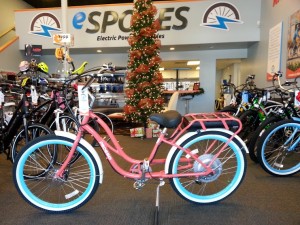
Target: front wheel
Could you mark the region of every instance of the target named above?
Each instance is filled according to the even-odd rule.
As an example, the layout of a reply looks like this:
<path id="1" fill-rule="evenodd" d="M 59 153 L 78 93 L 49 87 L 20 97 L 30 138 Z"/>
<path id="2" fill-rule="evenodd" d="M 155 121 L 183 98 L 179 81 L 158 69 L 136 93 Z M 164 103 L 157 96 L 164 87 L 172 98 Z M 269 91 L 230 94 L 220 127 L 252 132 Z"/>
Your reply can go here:
<path id="1" fill-rule="evenodd" d="M 57 157 L 60 157 L 60 151 L 65 152 L 64 148 L 71 148 L 73 144 L 72 140 L 64 137 L 60 137 L 53 135 L 38 138 L 28 144 L 18 155 L 15 161 L 13 169 L 13 177 L 15 185 L 20 195 L 29 203 L 35 207 L 43 210 L 58 213 L 70 211 L 78 208 L 88 202 L 97 190 L 99 183 L 99 170 L 96 161 L 90 152 L 83 145 L 78 145 L 76 149 L 80 154 L 80 157 L 68 165 L 61 178 L 54 175 L 60 166 L 48 152 L 57 152 Z M 34 176 L 42 173 L 44 176 Z"/>
<path id="2" fill-rule="evenodd" d="M 246 168 L 246 162 L 244 150 L 243 152 L 240 146 L 234 141 L 229 142 L 228 146 L 225 146 L 229 140 L 229 136 L 219 131 L 207 131 L 195 135 L 189 138 L 182 144 L 183 148 L 190 150 L 192 155 L 197 155 L 197 158 L 203 163 L 200 163 L 193 158 L 190 154 L 187 154 L 179 149 L 176 150 L 171 159 L 169 169 L 169 174 L 201 173 L 202 171 L 204 176 L 191 176 L 170 178 L 171 185 L 178 195 L 184 199 L 199 204 L 212 203 L 220 201 L 232 194 L 238 187 L 244 178 Z M 210 166 L 214 172 L 210 174 L 204 174 L 207 171 L 203 165 Z M 222 151 L 222 147 L 225 147 Z"/>
<path id="3" fill-rule="evenodd" d="M 278 116 L 272 116 L 263 121 L 255 131 L 251 137 L 251 138 L 248 143 L 249 156 L 250 158 L 253 162 L 258 163 L 257 154 L 258 143 L 262 135 L 271 125 L 280 121 L 284 119 L 283 118 Z"/>
<path id="4" fill-rule="evenodd" d="M 259 141 L 258 146 L 257 154 L 259 162 L 263 169 L 270 174 L 276 176 L 289 176 L 299 172 L 300 170 L 300 147 L 299 143 L 300 139 L 300 124 L 292 120 L 284 120 L 271 126 L 262 136 Z"/>

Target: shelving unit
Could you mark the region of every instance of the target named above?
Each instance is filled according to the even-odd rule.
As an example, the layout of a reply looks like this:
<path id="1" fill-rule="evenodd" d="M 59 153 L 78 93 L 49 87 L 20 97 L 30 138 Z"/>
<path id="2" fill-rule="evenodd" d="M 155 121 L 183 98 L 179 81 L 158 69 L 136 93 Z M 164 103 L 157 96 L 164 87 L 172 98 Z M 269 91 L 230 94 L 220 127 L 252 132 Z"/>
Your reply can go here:
<path id="1" fill-rule="evenodd" d="M 124 88 L 125 74 L 102 74 L 104 75 L 99 78 L 97 83 L 93 83 L 91 86 L 94 94 L 95 92 L 96 100 L 94 106 L 97 107 L 123 107 L 125 103 Z"/>
<path id="2" fill-rule="evenodd" d="M 188 90 L 192 88 L 194 83 L 199 82 L 199 76 L 197 72 L 195 73 L 188 68 L 172 68 L 174 69 L 169 69 L 165 71 L 163 71 L 164 83 L 165 90 Z"/>

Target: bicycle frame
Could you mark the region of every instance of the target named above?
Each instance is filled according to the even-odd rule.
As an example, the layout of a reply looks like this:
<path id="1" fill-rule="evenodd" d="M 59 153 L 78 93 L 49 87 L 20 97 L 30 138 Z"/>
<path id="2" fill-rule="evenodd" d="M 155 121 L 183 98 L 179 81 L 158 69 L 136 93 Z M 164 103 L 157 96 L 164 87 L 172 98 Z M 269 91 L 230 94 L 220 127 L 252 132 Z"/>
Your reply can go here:
<path id="1" fill-rule="evenodd" d="M 242 126 L 240 121 L 226 113 L 188 114 L 183 117 L 181 122 L 170 137 L 171 138 L 166 137 L 167 128 L 164 128 L 160 134 L 148 158 L 141 160 L 134 159 L 126 154 L 114 135 L 104 121 L 91 111 L 89 111 L 84 117 L 82 121 L 74 143 L 65 161 L 56 173 L 56 177 L 61 177 L 70 162 L 83 134 L 85 131 L 92 135 L 100 145 L 108 161 L 114 169 L 118 173 L 125 177 L 135 179 L 146 178 L 169 178 L 193 176 L 204 176 L 215 172 L 210 167 L 213 162 L 222 152 L 237 135 L 241 131 Z M 207 130 L 205 123 L 208 122 L 216 122 L 216 121 L 220 122 L 223 130 L 225 129 L 229 130 L 228 121 L 235 121 L 239 124 L 239 128 L 232 135 L 225 144 L 214 157 L 211 163 L 207 165 L 200 160 L 199 161 L 198 155 L 193 152 L 189 149 L 184 148 L 178 144 L 178 140 L 188 131 L 190 127 L 196 123 L 200 124 L 202 130 Z M 165 165 L 167 158 L 157 159 L 155 157 L 159 147 L 163 143 L 165 143 L 190 155 L 184 159 L 188 163 L 191 157 L 205 168 L 204 172 L 193 173 L 193 172 L 181 174 L 167 174 L 167 171 L 151 171 L 151 173 L 144 173 L 150 171 L 143 171 L 142 166 L 145 160 L 149 166 L 158 165 Z M 112 145 L 97 133 L 88 123 L 90 119 L 95 120 L 105 131 L 112 143 Z M 119 156 L 132 165 L 129 171 L 127 171 L 120 167 L 113 157 L 112 152 Z M 192 119 L 186 126 L 185 124 L 187 118 Z M 213 144 L 206 149 L 206 153 L 210 151 Z M 199 128 L 199 132 L 201 132 Z"/>

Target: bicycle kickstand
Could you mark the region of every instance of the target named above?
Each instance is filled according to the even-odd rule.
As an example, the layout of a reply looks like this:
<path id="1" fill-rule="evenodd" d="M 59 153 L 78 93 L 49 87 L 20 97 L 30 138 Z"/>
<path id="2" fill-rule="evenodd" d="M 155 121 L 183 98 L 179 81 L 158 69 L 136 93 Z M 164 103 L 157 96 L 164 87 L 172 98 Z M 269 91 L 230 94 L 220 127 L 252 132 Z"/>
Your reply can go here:
<path id="1" fill-rule="evenodd" d="M 160 179 L 160 181 L 157 187 L 156 192 L 156 203 L 155 208 L 156 206 L 155 212 L 154 225 L 158 225 L 159 223 L 158 219 L 159 209 L 159 195 L 160 187 L 164 185 L 166 183 L 162 180 L 164 179 Z"/>

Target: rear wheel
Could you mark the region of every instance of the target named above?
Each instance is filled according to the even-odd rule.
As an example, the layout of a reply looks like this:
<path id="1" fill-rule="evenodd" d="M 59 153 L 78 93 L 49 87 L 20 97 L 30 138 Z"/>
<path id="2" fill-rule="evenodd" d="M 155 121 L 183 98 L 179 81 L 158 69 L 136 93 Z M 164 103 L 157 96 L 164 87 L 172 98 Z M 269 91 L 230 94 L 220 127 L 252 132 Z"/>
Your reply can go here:
<path id="1" fill-rule="evenodd" d="M 50 129 L 54 131 L 55 130 L 59 130 L 76 134 L 78 130 L 78 126 L 75 120 L 72 116 L 66 115 L 60 115 L 58 118 L 58 120 L 54 119 L 54 121 L 52 121 L 50 125 Z"/>
<path id="2" fill-rule="evenodd" d="M 45 125 L 37 123 L 36 123 L 29 125 L 27 129 L 28 139 L 28 141 L 30 141 L 42 136 L 46 135 L 53 134 L 53 131 Z M 27 144 L 25 136 L 25 131 L 24 127 L 23 127 L 13 140 L 11 153 L 13 162 L 18 153 L 23 147 Z"/>
<path id="3" fill-rule="evenodd" d="M 242 127 L 243 127 L 239 135 L 246 144 L 248 144 L 249 140 L 250 140 L 253 133 L 257 128 L 259 126 L 260 122 L 258 114 L 259 113 L 255 110 L 248 110 L 244 112 L 243 112 L 239 118 L 242 123 Z"/>
<path id="4" fill-rule="evenodd" d="M 224 135 L 224 133 L 216 131 L 207 131 L 207 132 L 196 134 L 185 141 L 182 145 L 185 148 L 189 149 L 191 151 L 191 155 L 184 152 L 178 149 L 175 151 L 171 159 L 169 169 L 169 174 L 175 174 L 182 175 L 188 173 L 203 173 L 203 176 L 198 176 L 188 175 L 183 177 L 171 178 L 170 182 L 174 190 L 184 199 L 192 202 L 201 204 L 217 202 L 223 200 L 235 191 L 243 180 L 246 169 L 246 164 L 245 153 L 235 141 L 231 141 L 228 146 L 225 146 L 228 141 L 230 135 Z M 205 174 L 206 169 L 202 164 L 209 165 L 214 172 L 210 174 Z M 203 164 L 200 163 L 193 158 L 195 155 Z M 222 151 L 219 150 L 225 147 Z"/>
<path id="5" fill-rule="evenodd" d="M 238 111 L 237 107 L 231 106 L 226 106 L 222 109 L 218 111 L 221 112 L 226 112 L 230 114 L 231 115 L 235 115 L 239 112 Z"/>

